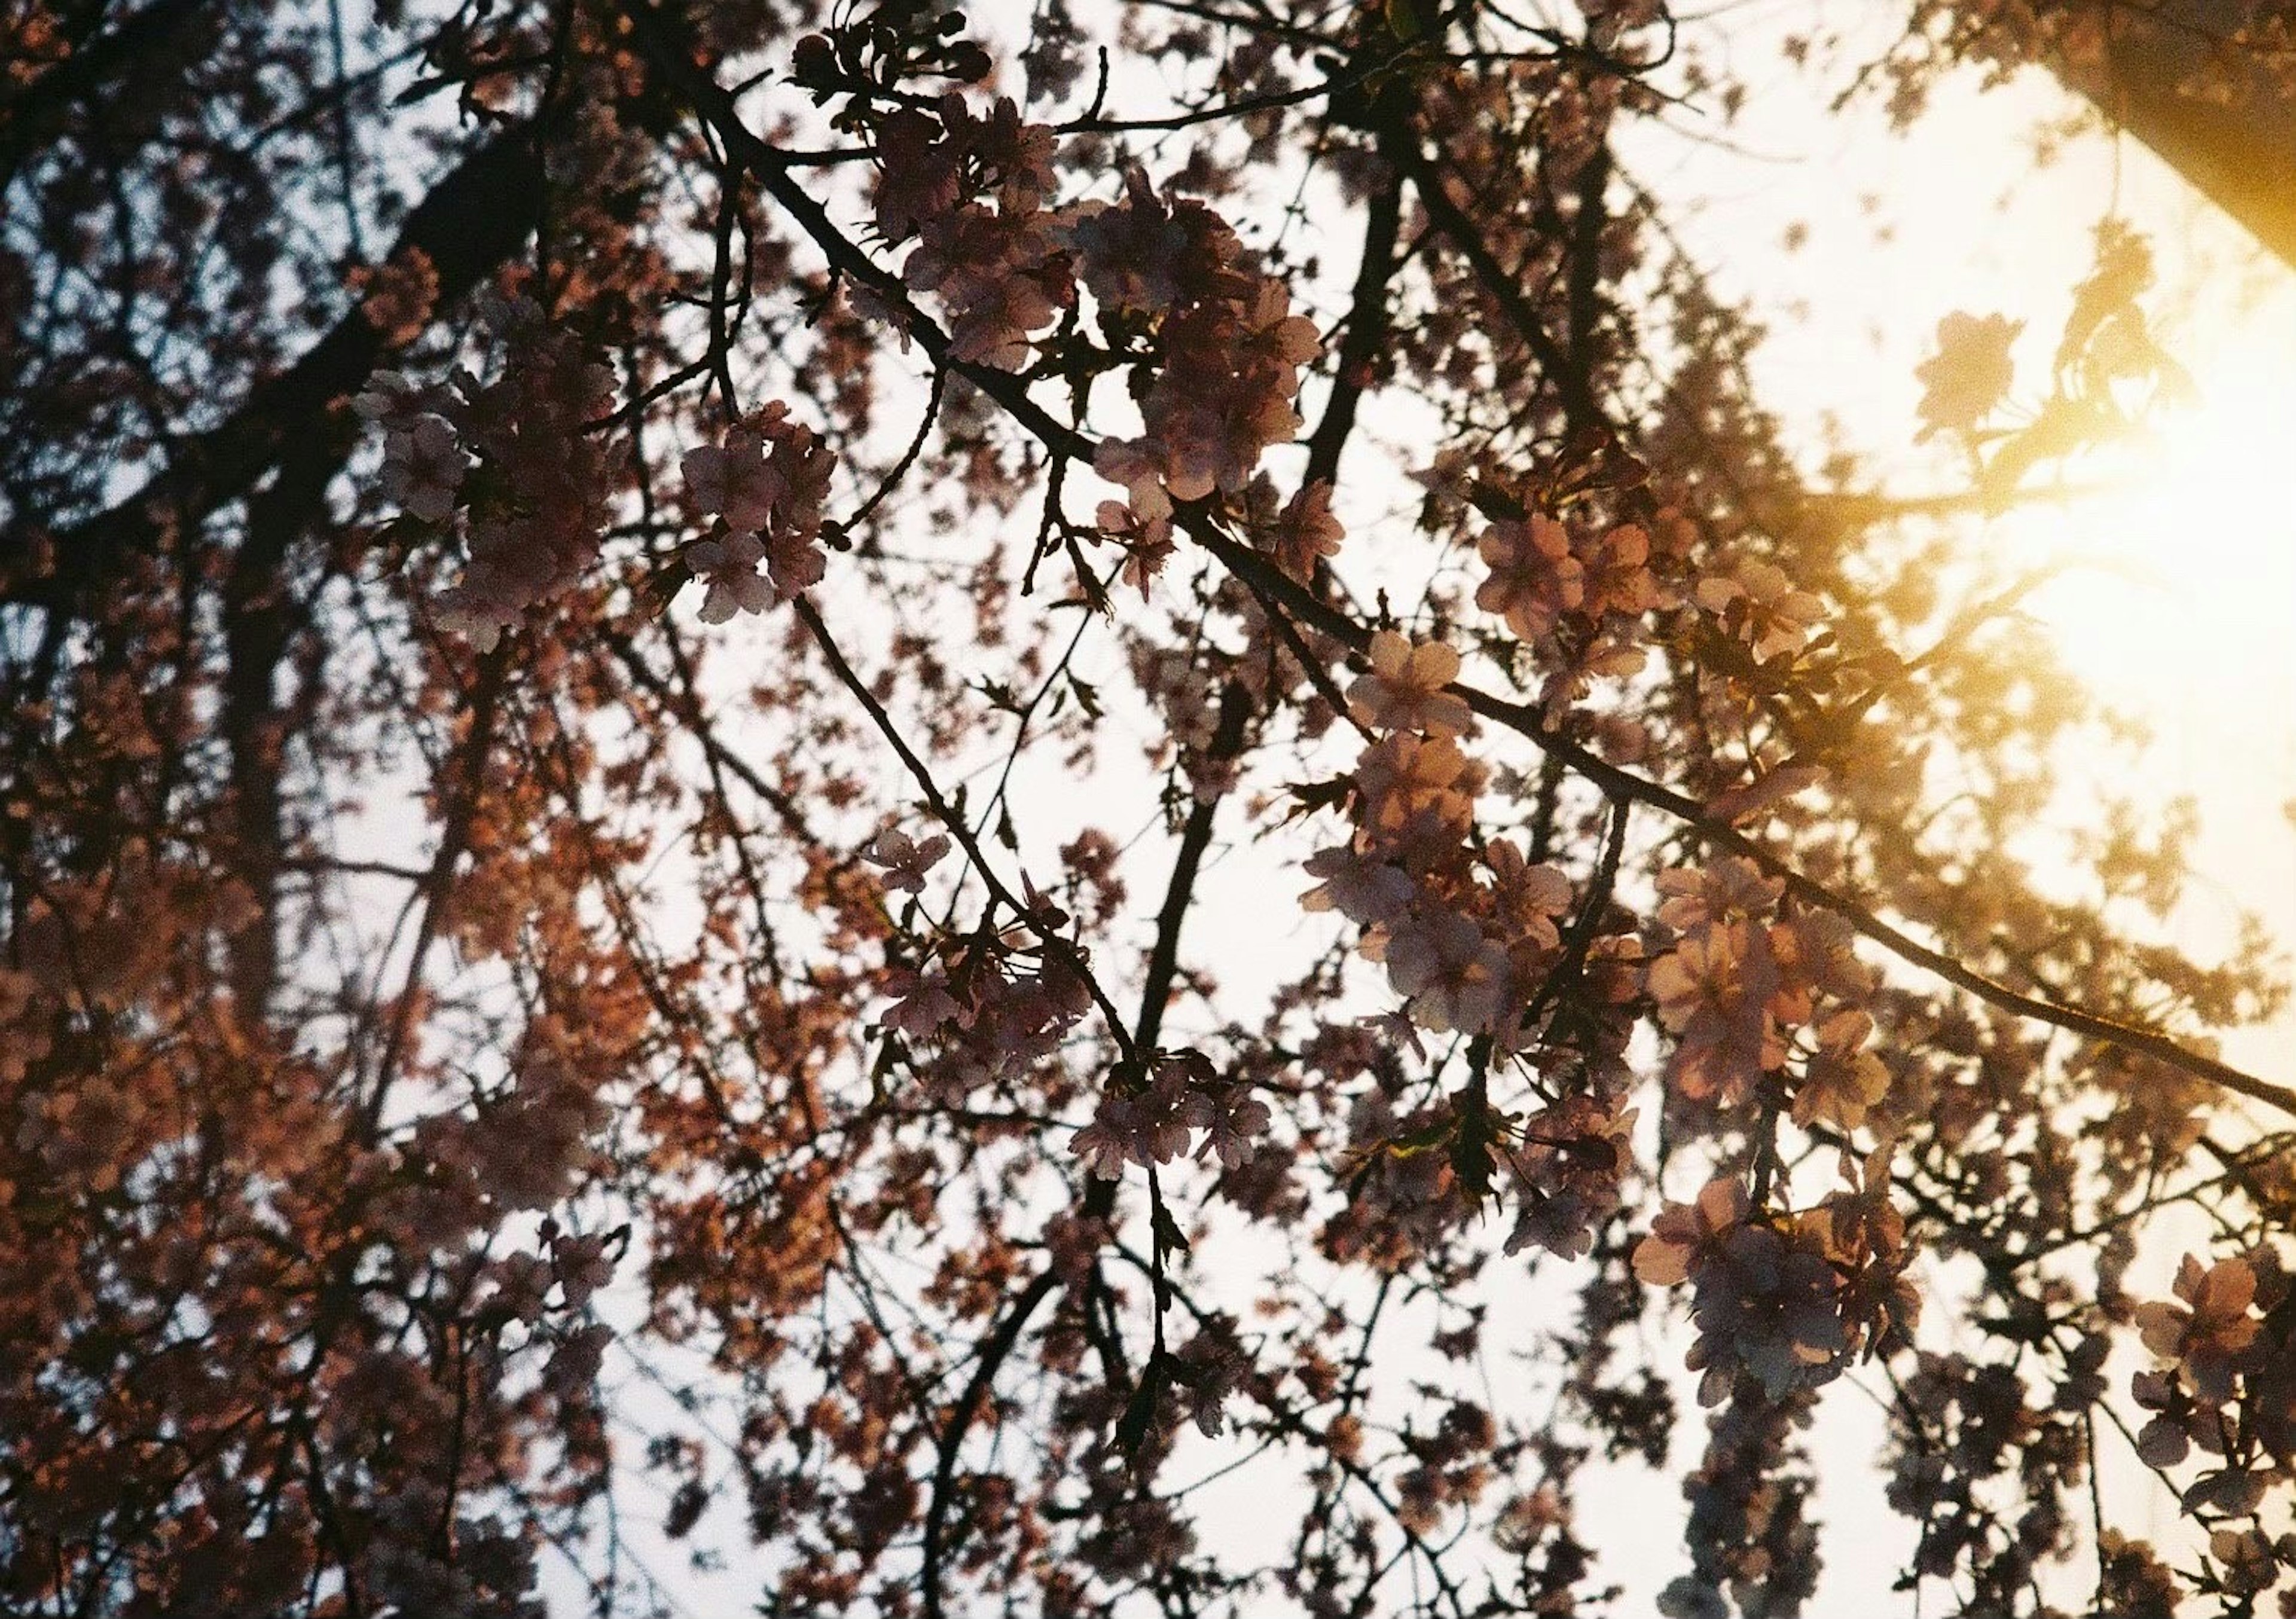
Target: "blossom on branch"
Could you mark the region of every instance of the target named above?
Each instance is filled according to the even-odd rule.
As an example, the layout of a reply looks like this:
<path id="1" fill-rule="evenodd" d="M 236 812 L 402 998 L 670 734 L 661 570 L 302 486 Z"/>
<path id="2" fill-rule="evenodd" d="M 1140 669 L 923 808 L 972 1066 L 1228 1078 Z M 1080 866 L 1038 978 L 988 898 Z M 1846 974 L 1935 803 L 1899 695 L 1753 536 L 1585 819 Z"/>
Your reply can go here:
<path id="1" fill-rule="evenodd" d="M 1379 631 L 1372 636 L 1367 653 L 1372 669 L 1355 682 L 1348 695 L 1357 715 L 1371 726 L 1382 730 L 1418 732 L 1432 737 L 1460 736 L 1472 729 L 1472 715 L 1464 699 L 1446 690 L 1459 675 L 1462 661 L 1456 651 L 1439 642 L 1414 643 L 1392 631 Z"/>

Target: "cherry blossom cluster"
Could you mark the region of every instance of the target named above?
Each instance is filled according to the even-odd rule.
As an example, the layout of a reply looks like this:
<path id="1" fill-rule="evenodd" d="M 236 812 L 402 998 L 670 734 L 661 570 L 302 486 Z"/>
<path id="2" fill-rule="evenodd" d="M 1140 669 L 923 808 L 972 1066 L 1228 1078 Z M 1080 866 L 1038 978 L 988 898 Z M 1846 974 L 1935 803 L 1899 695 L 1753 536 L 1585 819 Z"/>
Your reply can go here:
<path id="1" fill-rule="evenodd" d="M 1236 761 L 1215 749 L 1225 692 L 1232 680 L 1244 678 L 1237 662 L 1208 645 L 1187 647 L 1159 645 L 1144 638 L 1135 642 L 1130 650 L 1131 673 L 1141 694 L 1155 705 L 1163 721 L 1162 734 L 1153 739 L 1153 759 L 1160 765 L 1175 764 L 1193 796 L 1200 800 L 1214 798 L 1232 786 L 1236 779 Z"/>
<path id="2" fill-rule="evenodd" d="M 1476 1091 L 1445 1105 L 1398 1118 L 1381 1096 L 1365 1099 L 1349 1129 L 1366 1167 L 1356 1184 L 1358 1204 L 1377 1206 L 1379 1223 L 1423 1246 L 1469 1213 L 1488 1190 L 1512 1194 L 1519 1213 L 1506 1250 L 1535 1246 L 1570 1258 L 1589 1251 L 1597 1226 L 1619 1207 L 1636 1113 L 1621 1102 L 1630 1077 L 1623 1057 L 1642 989 L 1638 940 L 1570 924 L 1576 887 L 1558 867 L 1531 861 L 1516 840 L 1480 835 L 1475 808 L 1485 772 L 1460 744 L 1475 722 L 1454 686 L 1461 659 L 1448 647 L 1381 631 L 1368 645 L 1368 669 L 1347 693 L 1353 717 L 1371 736 L 1345 788 L 1353 835 L 1308 859 L 1308 871 L 1323 881 L 1302 898 L 1308 910 L 1334 910 L 1361 928 L 1360 953 L 1382 964 L 1405 1008 L 1394 1022 L 1414 1041 L 1419 1029 L 1474 1037 L 1494 1059 L 1519 1057 L 1568 1084 L 1524 1116 L 1497 1115 Z M 1566 979 L 1574 1012 L 1567 1032 L 1549 1020 Z"/>
<path id="3" fill-rule="evenodd" d="M 1019 928 L 983 930 L 941 938 L 920 965 L 888 969 L 883 986 L 893 1002 L 880 1017 L 881 1025 L 914 1043 L 911 1054 L 916 1069 L 939 1095 L 958 1100 L 979 1088 L 1005 1083 L 1057 1053 L 1063 1038 L 1092 1006 L 1089 986 L 1063 953 L 1040 941 L 1056 936 L 1067 919 L 1043 906 Z"/>
<path id="4" fill-rule="evenodd" d="M 243 897 L 187 866 L 139 862 L 123 863 L 102 880 L 77 877 L 51 879 L 23 904 L 15 925 L 0 943 L 11 962 L 0 969 L 0 1131 L 58 1183 L 98 1198 L 115 1193 L 176 1130 L 164 1041 L 127 1040 L 112 1049 L 103 1067 L 62 1083 L 40 1077 L 46 1065 L 72 1044 L 71 1023 L 95 1020 L 166 995 L 168 963 L 201 911 L 224 927 L 244 922 Z M 197 911 L 185 904 L 194 892 L 200 896 Z"/>
<path id="5" fill-rule="evenodd" d="M 1672 947 L 1653 957 L 1646 982 L 1660 1020 L 1677 1038 L 1669 1073 L 1681 1095 L 1726 1109 L 1743 1103 L 1798 1051 L 1802 1059 L 1792 1107 L 1797 1123 L 1856 1129 L 1886 1096 L 1890 1074 L 1879 1058 L 1866 1048 L 1874 1026 L 1861 1007 L 1873 991 L 1873 976 L 1854 953 L 1854 930 L 1831 912 L 1804 911 L 1776 918 L 1784 886 L 1741 856 L 1725 856 L 1702 869 L 1663 871 L 1656 880 L 1663 898 L 1657 919 L 1671 931 Z M 1808 1031 L 1807 1047 L 1789 1037 L 1795 1029 Z"/>
<path id="6" fill-rule="evenodd" d="M 820 444 L 810 429 L 791 420 L 785 405 L 771 402 L 728 429 L 719 444 L 699 446 L 682 457 L 681 470 L 689 501 L 696 515 L 714 520 L 709 536 L 687 545 L 682 560 L 707 587 L 699 616 L 705 624 L 723 623 L 740 613 L 756 613 L 792 598 L 824 577 L 826 565 L 818 540 L 835 454 Z"/>
<path id="7" fill-rule="evenodd" d="M 1685 1537 L 1694 1570 L 1669 1582 L 1657 1599 L 1657 1611 L 1667 1619 L 1730 1619 L 1733 1615 L 1798 1614 L 1815 1591 L 1820 1569 L 1819 1525 L 1810 1514 L 1812 1482 L 1795 1467 L 1796 1431 L 1808 1423 L 1813 1400 L 1806 1392 L 1775 1400 L 1760 1396 L 1732 1399 L 1710 1414 L 1708 1443 L 1698 1465 L 1683 1482 L 1691 1513 Z"/>
<path id="8" fill-rule="evenodd" d="M 1382 631 L 1370 642 L 1370 668 L 1349 691 L 1349 707 L 1374 737 L 1358 758 L 1351 781 L 1352 838 L 1311 857 L 1306 869 L 1324 881 L 1303 900 L 1310 910 L 1336 910 L 1365 929 L 1363 953 L 1383 963 L 1412 1019 L 1424 1028 L 1492 1036 L 1502 1053 L 1518 1049 L 1529 1005 L 1562 953 L 1559 921 L 1570 909 L 1573 885 L 1558 868 L 1530 863 L 1517 843 L 1495 838 L 1475 850 L 1471 840 L 1484 771 L 1458 744 L 1474 723 L 1464 700 L 1448 689 L 1462 666 L 1457 653 L 1438 642 L 1414 644 L 1397 633 Z"/>
<path id="9" fill-rule="evenodd" d="M 436 621 L 487 650 L 539 605 L 577 581 L 597 558 L 615 460 L 592 428 L 611 403 L 615 379 L 575 335 L 554 326 L 531 299 L 487 299 L 480 312 L 501 349 L 499 373 L 490 383 L 458 369 L 449 388 L 418 386 L 398 372 L 379 372 L 353 403 L 357 413 L 385 433 L 381 491 L 408 516 L 435 527 L 458 530 L 468 552 L 463 576 L 436 597 Z"/>
<path id="10" fill-rule="evenodd" d="M 1479 1212 L 1475 1199 L 1467 1194 L 1444 1147 L 1461 1127 L 1456 1108 L 1439 1101 L 1405 1109 L 1382 1090 L 1374 1087 L 1357 1095 L 1346 1114 L 1347 1161 L 1354 1166 L 1348 1182 L 1350 1202 L 1321 1232 L 1322 1250 L 1337 1260 L 1390 1270 L 1404 1267 L 1414 1255 L 1438 1251 L 1447 1235 L 1470 1222 Z M 1393 1028 L 1393 1022 L 1366 1026 L 1366 1034 Z"/>
<path id="11" fill-rule="evenodd" d="M 1259 271 L 1233 230 L 1210 209 L 1190 200 L 1166 200 L 1136 169 L 1128 176 L 1125 199 L 1114 205 L 1081 204 L 1071 212 L 1070 235 L 1080 276 L 1109 317 L 1145 324 L 1155 331 L 1152 380 L 1139 397 L 1144 431 L 1137 439 L 1104 439 L 1095 456 L 1095 470 L 1128 491 L 1126 505 L 1102 511 L 1103 526 L 1119 533 L 1136 529 L 1151 544 L 1163 539 L 1174 502 L 1243 491 L 1267 447 L 1295 437 L 1303 423 L 1293 406 L 1302 367 L 1321 351 L 1321 339 L 1312 321 L 1292 313 L 1287 284 Z"/>
<path id="12" fill-rule="evenodd" d="M 1795 587 L 1785 571 L 1766 560 L 1742 557 L 1726 568 L 1702 571 L 1691 566 L 1688 528 L 1672 509 L 1661 509 L 1647 522 L 1605 524 L 1575 514 L 1565 521 L 1488 485 L 1469 495 L 1458 487 L 1465 463 L 1439 462 L 1422 479 L 1446 500 L 1476 499 L 1490 518 L 1477 544 L 1488 572 L 1475 593 L 1477 607 L 1498 616 L 1549 673 L 1540 695 L 1551 709 L 1581 696 L 1595 679 L 1630 676 L 1646 662 L 1646 614 L 1692 604 L 1756 664 L 1790 663 L 1805 647 L 1824 609 L 1817 596 Z"/>
<path id="13" fill-rule="evenodd" d="M 530 1595 L 537 1577 L 535 1547 L 524 1533 L 496 1515 L 470 1512 L 465 1503 L 428 1480 L 413 1480 L 370 1503 L 357 1573 L 369 1600 L 398 1613 L 436 1615 L 440 1619 L 544 1619 L 547 1607 Z"/>
<path id="14" fill-rule="evenodd" d="M 594 1163 L 590 1141 L 605 1122 L 608 1108 L 598 1094 L 596 1076 L 564 1055 L 565 1032 L 546 1018 L 530 1028 L 508 1086 L 475 1109 L 442 1110 L 416 1124 L 406 1157 L 421 1166 L 419 1181 L 424 1198 L 447 1200 L 470 1210 L 471 1224 L 483 1223 L 477 1209 L 540 1210 L 557 1202 Z"/>
<path id="15" fill-rule="evenodd" d="M 2187 1255 L 2173 1283 L 2174 1299 L 2137 1305 L 2133 1318 L 2154 1367 L 2132 1375 L 2136 1404 L 2152 1414 L 2137 1436 L 2139 1455 L 2156 1468 L 2176 1467 L 2198 1455 L 2204 1469 L 2183 1492 L 2187 1504 L 2207 1510 L 2217 1522 L 2210 1547 L 2219 1581 L 2237 1595 L 2252 1596 L 2273 1589 L 2296 1564 L 2296 1537 L 2271 1538 L 2257 1517 L 2270 1485 L 2296 1463 L 2296 1334 L 2291 1331 L 2292 1280 L 2278 1249 L 2268 1243 L 2208 1265 Z"/>
<path id="16" fill-rule="evenodd" d="M 1828 1380 L 1840 1372 L 1848 1345 L 1837 1300 L 1839 1282 L 1813 1230 L 1798 1223 L 1782 1229 L 1754 1218 L 1744 1187 L 1733 1177 L 1710 1182 L 1691 1205 L 1668 1205 L 1634 1255 L 1636 1274 L 1652 1286 L 1694 1285 L 1693 1320 L 1700 1334 L 1688 1356 L 1691 1368 L 1701 1370 L 1700 1402 L 1713 1405 L 1726 1398 L 1740 1370 L 1752 1374 L 1771 1399 Z"/>
<path id="17" fill-rule="evenodd" d="M 1295 437 L 1303 423 L 1293 405 L 1303 366 L 1321 350 L 1315 323 L 1292 313 L 1288 284 L 1262 271 L 1233 230 L 1203 203 L 1161 196 L 1142 170 L 1128 170 L 1122 200 L 1047 207 L 1054 189 L 1053 131 L 1023 122 L 1007 98 L 983 117 L 952 93 L 928 110 L 909 106 L 886 115 L 880 128 L 877 225 L 890 242 L 917 241 L 902 267 L 906 284 L 935 298 L 946 313 L 956 357 L 1013 372 L 1029 364 L 1037 337 L 1076 304 L 1079 283 L 1095 298 L 1116 356 L 1143 371 L 1133 382 L 1144 428 L 1138 438 L 1103 440 L 1095 470 L 1128 490 L 1128 501 L 1105 503 L 1101 527 L 1153 554 L 1167 542 L 1173 502 L 1242 493 L 1267 447 Z"/>
<path id="18" fill-rule="evenodd" d="M 1686 1364 L 1701 1372 L 1700 1402 L 1711 1406 L 1729 1398 L 1742 1372 L 1772 1401 L 1833 1379 L 1861 1346 L 1901 1343 L 1918 1314 L 1918 1297 L 1902 1274 L 1911 1256 L 1902 1220 L 1888 1200 L 1887 1152 L 1877 1152 L 1850 1177 L 1850 1185 L 1798 1214 L 1775 1214 L 1757 1209 L 1741 1181 L 1730 1175 L 1711 1180 L 1690 1205 L 1668 1204 L 1632 1256 L 1635 1271 L 1644 1282 L 1665 1288 L 1690 1282 L 1696 1337 Z"/>
<path id="19" fill-rule="evenodd" d="M 1936 331 L 1937 354 L 1917 367 L 1916 374 L 1925 388 L 1917 413 L 1923 424 L 1919 438 L 1940 433 L 1961 435 L 1972 434 L 2004 401 L 2014 379 L 2011 349 L 2024 323 L 1997 314 L 1979 317 L 1956 311 L 1941 318 Z"/>
<path id="20" fill-rule="evenodd" d="M 1551 704 L 1569 701 L 1596 677 L 1630 675 L 1644 663 L 1636 621 L 1675 598 L 1656 568 L 1650 531 L 1634 522 L 1606 527 L 1586 521 L 1564 522 L 1536 511 L 1493 519 L 1478 541 L 1479 555 L 1489 570 L 1474 596 L 1479 608 L 1502 617 L 1513 634 L 1552 671 L 1542 696 Z"/>
<path id="21" fill-rule="evenodd" d="M 1196 1156 L 1216 1158 L 1224 1168 L 1234 1169 L 1250 1160 L 1256 1141 L 1273 1123 L 1269 1108 L 1245 1088 L 1224 1079 L 1201 1052 L 1187 1051 L 1160 1054 L 1150 1066 L 1146 1083 L 1112 1089 L 1098 1104 L 1093 1121 L 1072 1138 L 1071 1149 L 1095 1176 L 1116 1179 L 1128 1161 L 1147 1168 L 1173 1160 L 1187 1150 L 1193 1129 L 1204 1132 Z"/>
<path id="22" fill-rule="evenodd" d="M 880 130 L 881 181 L 877 198 L 878 225 L 890 242 L 919 239 L 902 272 L 908 286 L 936 297 L 947 313 L 953 352 L 961 359 L 1016 372 L 1030 358 L 1030 336 L 1050 325 L 1075 300 L 1074 282 L 1054 218 L 1044 207 L 1056 183 L 1053 168 L 1054 139 L 1048 127 L 1021 123 L 1013 101 L 1002 97 L 986 117 L 975 115 L 960 94 L 944 95 L 933 112 L 906 108 L 888 115 Z"/>
<path id="23" fill-rule="evenodd" d="M 1621 1180 L 1632 1160 L 1631 1138 L 1638 1113 L 1611 1098 L 1568 1094 L 1551 1106 L 1530 1113 L 1522 1122 L 1513 1147 L 1505 1160 L 1518 1215 L 1505 1248 L 1511 1255 L 1532 1245 L 1564 1258 L 1583 1258 L 1591 1249 L 1597 1229 L 1622 1206 Z"/>

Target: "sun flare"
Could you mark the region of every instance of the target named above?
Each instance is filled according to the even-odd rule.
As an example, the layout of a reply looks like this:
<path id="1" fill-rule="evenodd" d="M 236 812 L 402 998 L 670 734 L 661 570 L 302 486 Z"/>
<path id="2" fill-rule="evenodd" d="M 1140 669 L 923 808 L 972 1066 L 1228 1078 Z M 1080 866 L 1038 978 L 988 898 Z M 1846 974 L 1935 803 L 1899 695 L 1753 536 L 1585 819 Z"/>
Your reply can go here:
<path id="1" fill-rule="evenodd" d="M 2259 340 L 2227 345 L 2197 380 L 2194 401 L 2163 412 L 2140 441 L 2115 454 L 2097 490 L 2019 526 L 2064 572 L 2030 599 L 2028 608 L 2073 672 L 2108 699 L 2160 724 L 2178 724 L 2200 710 L 2244 710 L 2244 719 L 2276 732 L 2296 728 L 2296 320 L 2251 331 Z"/>
<path id="2" fill-rule="evenodd" d="M 2151 740 L 2136 756 L 2118 748 L 2077 748 L 2063 762 L 2103 793 L 2158 806 L 2188 794 L 2201 808 L 2192 886 L 2169 928 L 2177 944 L 2209 960 L 2232 950 L 2243 915 L 2260 915 L 2276 938 L 2296 938 L 2296 847 L 2283 807 L 2296 799 L 2296 298 L 2288 298 L 2271 320 L 2251 318 L 2208 352 L 2193 354 L 2196 397 L 2161 414 L 2140 440 L 2098 459 L 2093 491 L 2059 505 L 2032 507 L 2002 519 L 1980 542 L 2013 547 L 2019 566 L 2061 564 L 2063 570 L 2025 600 L 2022 614 L 2071 674 L 2120 714 L 2144 723 Z M 2267 1073 L 2285 1071 L 2287 1026 L 2284 1020 L 2228 1035 L 2225 1053 Z"/>

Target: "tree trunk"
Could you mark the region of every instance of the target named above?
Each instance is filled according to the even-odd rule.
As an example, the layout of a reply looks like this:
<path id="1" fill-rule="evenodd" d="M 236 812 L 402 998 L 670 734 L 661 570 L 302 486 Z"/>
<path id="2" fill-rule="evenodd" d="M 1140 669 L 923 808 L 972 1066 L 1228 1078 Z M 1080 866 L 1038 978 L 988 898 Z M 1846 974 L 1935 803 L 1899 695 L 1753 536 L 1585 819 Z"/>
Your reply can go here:
<path id="1" fill-rule="evenodd" d="M 2152 9 L 2117 8 L 2105 55 L 2101 61 L 2076 62 L 2059 56 L 2046 63 L 2061 79 L 2152 150 L 2237 221 L 2265 248 L 2296 267 L 2296 102 L 2278 65 L 2226 44 L 2249 8 L 2230 0 L 2160 0 Z"/>

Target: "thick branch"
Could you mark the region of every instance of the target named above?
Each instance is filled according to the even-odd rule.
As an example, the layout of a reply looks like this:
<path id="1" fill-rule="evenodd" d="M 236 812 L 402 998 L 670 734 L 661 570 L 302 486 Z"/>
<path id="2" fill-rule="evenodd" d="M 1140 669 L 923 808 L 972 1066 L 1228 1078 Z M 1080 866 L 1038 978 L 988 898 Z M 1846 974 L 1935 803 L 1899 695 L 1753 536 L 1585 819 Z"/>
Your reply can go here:
<path id="1" fill-rule="evenodd" d="M 925 1619 L 941 1619 L 945 1525 L 959 1450 L 981 1402 L 989 1393 L 996 1375 L 1009 1356 L 1028 1321 L 1053 1291 L 1057 1277 L 1049 1270 L 1040 1274 L 1013 1302 L 1012 1308 L 983 1345 L 976 1368 L 942 1428 L 939 1442 L 934 1477 L 923 1528 L 922 1593 Z"/>
<path id="2" fill-rule="evenodd" d="M 361 312 L 354 309 L 287 371 L 256 386 L 243 404 L 218 426 L 180 442 L 167 467 L 131 496 L 78 526 L 56 533 L 26 519 L 0 535 L 0 599 L 77 616 L 102 585 L 127 571 L 133 559 L 160 551 L 172 534 L 192 527 L 250 489 L 273 468 L 313 461 L 338 470 L 355 439 L 347 429 L 347 401 L 394 349 Z M 448 173 L 409 215 L 392 253 L 395 258 L 420 249 L 437 271 L 441 307 L 458 301 L 517 254 L 535 227 L 545 181 L 541 156 L 530 129 L 498 134 Z"/>
<path id="3" fill-rule="evenodd" d="M 68 29 L 70 53 L 11 94 L 0 94 L 0 187 L 11 182 L 34 151 L 49 143 L 66 127 L 73 106 L 119 87 L 110 83 L 118 75 L 156 67 L 163 73 L 170 70 L 166 59 L 180 27 L 210 11 L 206 0 L 155 0 L 104 34 Z M 108 7 L 89 7 L 90 23 L 100 21 Z"/>
<path id="4" fill-rule="evenodd" d="M 1396 269 L 1402 182 L 1390 168 L 1373 195 L 1366 209 L 1365 240 L 1331 396 L 1308 446 L 1308 461 L 1302 485 L 1335 481 L 1341 456 L 1354 428 L 1362 395 L 1374 379 L 1389 335 L 1389 284 Z"/>
<path id="5" fill-rule="evenodd" d="M 1538 360 L 1540 369 L 1556 390 L 1572 428 L 1609 431 L 1609 420 L 1595 393 L 1590 376 L 1562 349 L 1523 293 L 1516 279 L 1493 255 L 1472 219 L 1447 193 L 1442 176 L 1423 155 L 1414 136 L 1401 131 L 1382 141 L 1381 152 L 1409 179 L 1432 224 L 1470 265 L 1482 286 Z"/>
<path id="6" fill-rule="evenodd" d="M 1193 902 L 1194 887 L 1222 795 L 1197 797 L 1185 825 L 1161 910 L 1143 989 L 1135 1045 L 1144 1058 L 1154 1052 L 1177 970 L 1179 933 Z M 1218 728 L 1208 754 L 1218 764 L 1233 760 L 1241 751 L 1252 705 L 1248 691 L 1239 683 L 1231 683 L 1223 692 Z"/>
<path id="7" fill-rule="evenodd" d="M 2166 1035 L 2018 992 L 1908 936 L 1857 899 L 1811 879 L 1775 852 L 1708 811 L 1700 802 L 1612 764 L 1547 727 L 1533 707 L 1457 683 L 1449 687 L 1482 717 L 1520 734 L 1591 781 L 1610 797 L 1656 807 L 1692 827 L 1704 841 L 1751 860 L 1802 903 L 1841 915 L 1865 937 L 1999 1010 L 2111 1043 L 2296 1116 L 2296 1090 L 2265 1081 L 2183 1046 Z M 1189 523 L 1191 534 L 1226 565 L 1322 632 L 1359 651 L 1369 645 L 1370 630 L 1317 600 L 1259 554 L 1204 521 Z"/>

